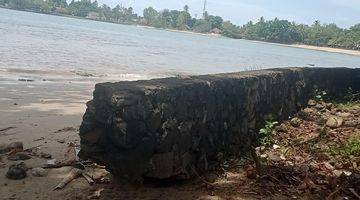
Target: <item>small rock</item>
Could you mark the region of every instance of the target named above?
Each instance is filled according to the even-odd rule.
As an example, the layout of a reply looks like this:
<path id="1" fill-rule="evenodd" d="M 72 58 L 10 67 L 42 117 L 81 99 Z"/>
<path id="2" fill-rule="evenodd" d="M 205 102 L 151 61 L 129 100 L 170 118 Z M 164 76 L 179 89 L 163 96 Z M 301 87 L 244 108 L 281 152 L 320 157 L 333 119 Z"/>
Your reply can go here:
<path id="1" fill-rule="evenodd" d="M 33 168 L 31 172 L 32 176 L 39 177 L 43 177 L 47 175 L 47 172 L 44 168 L 38 167 L 37 168 Z"/>
<path id="2" fill-rule="evenodd" d="M 315 106 L 316 105 L 316 101 L 311 99 L 308 101 L 308 105 L 311 106 Z"/>
<path id="3" fill-rule="evenodd" d="M 343 171 L 339 170 L 334 170 L 333 173 L 336 177 L 340 177 L 343 173 Z"/>
<path id="4" fill-rule="evenodd" d="M 257 172 L 255 168 L 253 166 L 249 165 L 246 169 L 246 176 L 250 179 L 255 179 L 257 176 Z"/>
<path id="5" fill-rule="evenodd" d="M 331 103 L 325 103 L 325 108 L 331 110 L 331 109 L 333 106 L 333 104 Z"/>
<path id="6" fill-rule="evenodd" d="M 301 120 L 299 118 L 295 117 L 296 118 L 292 118 L 290 122 L 290 124 L 294 127 L 299 127 L 301 123 Z"/>
<path id="7" fill-rule="evenodd" d="M 340 112 L 336 113 L 337 116 L 343 118 L 347 118 L 351 116 L 351 114 L 346 112 Z"/>
<path id="8" fill-rule="evenodd" d="M 273 149 L 275 149 L 275 150 L 280 148 L 280 146 L 275 144 L 273 145 Z"/>
<path id="9" fill-rule="evenodd" d="M 56 141 L 62 144 L 65 143 L 65 139 L 59 139 L 57 140 Z"/>
<path id="10" fill-rule="evenodd" d="M 6 176 L 8 179 L 17 180 L 23 179 L 27 176 L 26 172 L 27 168 L 26 169 L 25 163 L 21 163 L 17 164 L 14 164 L 10 166 L 8 172 L 7 171 Z"/>
<path id="11" fill-rule="evenodd" d="M 335 116 L 331 116 L 331 118 L 330 116 L 326 123 L 326 127 L 327 126 L 331 128 L 336 128 L 340 127 L 343 123 L 343 119 L 340 117 Z"/>
<path id="12" fill-rule="evenodd" d="M 25 160 L 32 159 L 30 158 L 32 157 L 27 154 L 23 152 L 18 152 L 13 155 L 10 155 L 8 158 L 8 160 L 15 161 L 21 160 Z"/>
<path id="13" fill-rule="evenodd" d="M 283 160 L 282 156 L 281 156 L 274 152 L 270 152 L 269 154 L 268 152 L 268 159 L 274 162 L 278 162 Z"/>
<path id="14" fill-rule="evenodd" d="M 49 159 L 52 158 L 52 155 L 47 153 L 41 152 L 40 155 L 41 158 Z"/>
<path id="15" fill-rule="evenodd" d="M 325 108 L 325 105 L 318 103 L 320 104 L 316 104 L 315 107 L 316 109 L 321 110 Z"/>
<path id="16" fill-rule="evenodd" d="M 6 144 L 8 145 L 4 144 L 0 145 L 0 154 L 7 153 L 12 151 L 13 152 L 19 152 L 23 151 L 23 143 L 21 142 L 12 142 L 14 143 Z"/>
<path id="17" fill-rule="evenodd" d="M 12 142 L 14 143 L 10 143 L 7 147 L 9 150 L 10 151 L 19 152 L 23 151 L 23 143 L 21 142 Z"/>
<path id="18" fill-rule="evenodd" d="M 312 114 L 313 116 L 315 113 L 316 112 L 312 109 L 310 108 L 306 108 L 302 110 L 301 110 L 298 115 L 299 115 L 299 116 L 301 119 L 310 121 L 313 120 Z"/>

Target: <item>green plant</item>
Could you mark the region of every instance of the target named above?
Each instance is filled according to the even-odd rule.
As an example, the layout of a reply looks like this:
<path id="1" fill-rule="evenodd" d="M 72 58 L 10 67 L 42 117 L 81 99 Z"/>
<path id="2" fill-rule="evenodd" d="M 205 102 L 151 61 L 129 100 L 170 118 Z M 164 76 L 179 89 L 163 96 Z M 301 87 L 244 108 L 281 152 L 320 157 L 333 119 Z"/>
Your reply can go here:
<path id="1" fill-rule="evenodd" d="M 349 140 L 342 144 L 338 151 L 341 156 L 346 156 L 344 157 L 351 156 L 360 156 L 360 137 L 356 137 Z"/>
<path id="2" fill-rule="evenodd" d="M 325 96 L 326 98 L 327 93 L 326 91 L 318 89 L 315 89 L 314 93 L 315 99 L 316 100 L 319 102 L 324 101 Z"/>
<path id="3" fill-rule="evenodd" d="M 272 134 L 273 128 L 279 123 L 276 121 L 266 121 L 265 124 L 264 128 L 260 129 L 259 133 L 260 141 L 261 145 L 265 146 L 269 146 L 273 144 L 274 143 L 273 140 Z"/>

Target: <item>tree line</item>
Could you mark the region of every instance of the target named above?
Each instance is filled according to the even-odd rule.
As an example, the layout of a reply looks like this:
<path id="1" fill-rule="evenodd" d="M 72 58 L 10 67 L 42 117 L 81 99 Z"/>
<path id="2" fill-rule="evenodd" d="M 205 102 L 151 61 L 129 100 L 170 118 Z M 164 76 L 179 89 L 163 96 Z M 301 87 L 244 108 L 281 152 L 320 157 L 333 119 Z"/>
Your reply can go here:
<path id="1" fill-rule="evenodd" d="M 339 28 L 336 24 L 322 24 L 317 20 L 311 25 L 300 24 L 276 18 L 272 20 L 266 20 L 262 17 L 256 22 L 251 21 L 242 26 L 238 26 L 229 21 L 225 21 L 222 17 L 213 15 L 206 12 L 200 17 L 194 17 L 190 14 L 188 5 L 181 10 L 173 10 L 165 9 L 159 11 L 151 7 L 144 9 L 143 13 L 143 17 L 137 15 L 131 6 L 127 8 L 119 5 L 112 8 L 104 4 L 99 6 L 97 1 L 87 0 L 73 0 L 69 3 L 65 0 L 0 0 L 0 6 L 14 9 L 31 11 L 52 14 L 59 14 L 90 18 L 96 20 L 116 23 L 144 25 L 159 28 L 184 30 L 202 33 L 211 33 L 220 34 L 227 37 L 239 39 L 259 40 L 263 41 L 290 44 L 298 43 L 318 46 L 322 46 L 347 49 L 360 50 L 360 23 L 353 26 L 348 29 Z"/>

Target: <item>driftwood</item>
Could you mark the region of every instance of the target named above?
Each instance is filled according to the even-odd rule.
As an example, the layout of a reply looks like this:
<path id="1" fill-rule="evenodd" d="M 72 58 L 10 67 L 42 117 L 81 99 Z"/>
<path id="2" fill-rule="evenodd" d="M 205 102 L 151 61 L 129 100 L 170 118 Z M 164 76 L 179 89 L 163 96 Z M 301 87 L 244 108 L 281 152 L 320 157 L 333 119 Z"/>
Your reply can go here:
<path id="1" fill-rule="evenodd" d="M 75 179 L 81 176 L 83 171 L 83 170 L 77 168 L 73 168 L 65 178 L 56 186 L 53 190 L 63 189 L 66 185 Z"/>

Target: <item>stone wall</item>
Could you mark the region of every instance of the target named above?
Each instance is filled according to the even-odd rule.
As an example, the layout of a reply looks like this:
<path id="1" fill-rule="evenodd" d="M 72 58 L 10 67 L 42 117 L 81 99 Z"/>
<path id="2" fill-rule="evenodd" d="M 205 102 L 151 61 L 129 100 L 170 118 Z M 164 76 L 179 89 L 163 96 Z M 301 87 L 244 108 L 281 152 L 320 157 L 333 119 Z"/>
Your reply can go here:
<path id="1" fill-rule="evenodd" d="M 308 100 L 313 94 L 314 86 L 325 89 L 334 94 L 339 94 L 351 87 L 355 90 L 360 90 L 360 69 L 332 68 L 285 68 L 236 73 L 196 76 L 184 78 L 169 78 L 130 82 L 126 81 L 114 83 L 101 83 L 96 85 L 93 99 L 87 103 L 87 109 L 80 129 L 81 145 L 80 156 L 84 159 L 90 159 L 105 166 L 116 176 L 124 178 L 130 181 L 138 181 L 145 177 L 150 177 L 163 179 L 172 177 L 179 178 L 189 178 L 197 171 L 207 170 L 211 163 L 216 160 L 219 153 L 234 154 L 245 151 L 246 147 L 256 140 L 256 133 L 268 117 L 281 121 L 296 113 Z"/>

